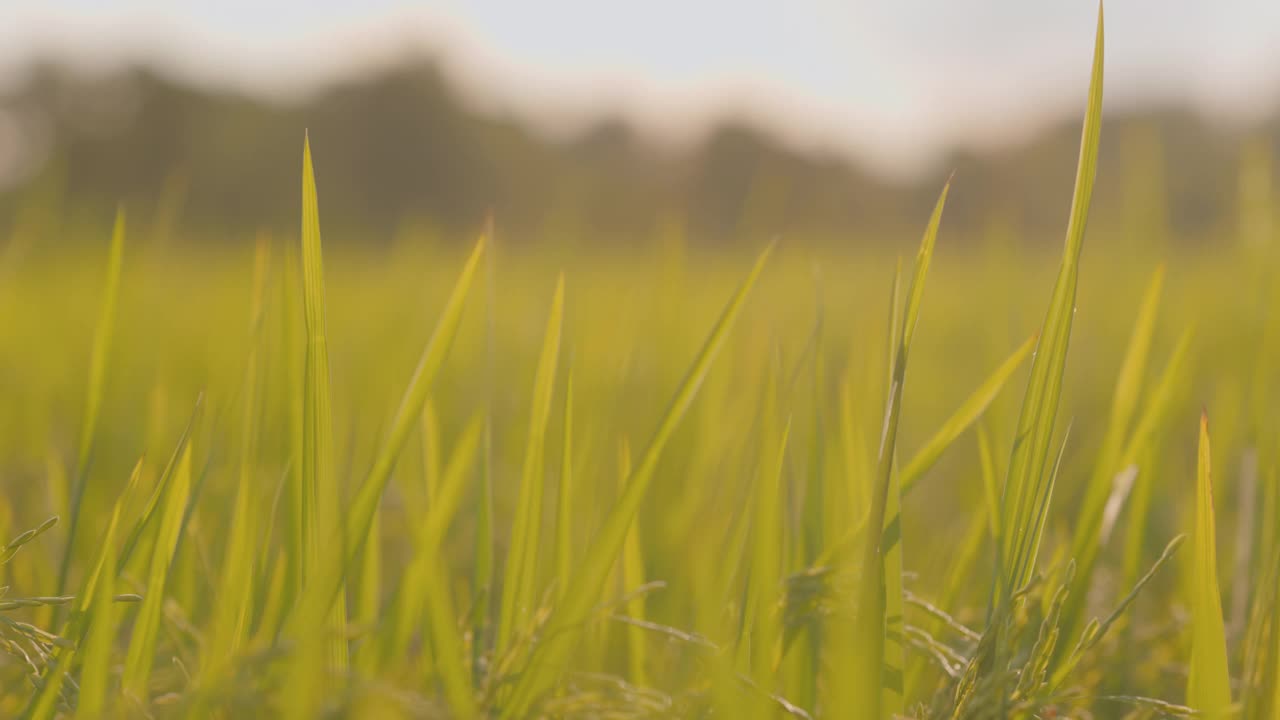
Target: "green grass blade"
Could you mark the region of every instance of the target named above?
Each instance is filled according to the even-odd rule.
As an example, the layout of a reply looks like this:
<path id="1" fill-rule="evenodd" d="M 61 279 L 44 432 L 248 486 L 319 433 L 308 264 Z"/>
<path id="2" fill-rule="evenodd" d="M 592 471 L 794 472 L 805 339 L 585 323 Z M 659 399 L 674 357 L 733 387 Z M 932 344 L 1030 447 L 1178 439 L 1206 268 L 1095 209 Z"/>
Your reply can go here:
<path id="1" fill-rule="evenodd" d="M 561 453 L 561 469 L 556 522 L 556 574 L 557 602 L 564 602 L 572 572 L 574 534 L 573 529 L 573 446 L 572 442 L 573 426 L 573 405 L 574 389 L 572 367 L 567 371 L 563 412 L 563 433 Z"/>
<path id="2" fill-rule="evenodd" d="M 269 258 L 269 245 L 260 241 L 256 252 L 250 316 L 251 343 L 247 359 L 242 393 L 243 403 L 240 430 L 238 480 L 234 507 L 227 539 L 209 639 L 206 647 L 207 655 L 201 669 L 210 676 L 215 676 L 226 667 L 238 650 L 246 634 L 253 594 L 254 554 L 252 544 L 256 537 L 258 514 L 255 510 L 254 472 L 257 465 L 258 421 L 260 413 L 260 359 L 262 340 L 261 328 Z"/>
<path id="3" fill-rule="evenodd" d="M 1011 354 L 961 405 L 900 471 L 902 491 L 904 495 L 910 492 L 917 482 L 937 461 L 945 450 L 964 432 L 980 418 L 1013 374 L 1035 347 L 1036 337 L 1032 336 Z"/>
<path id="4" fill-rule="evenodd" d="M 399 586 L 388 610 L 385 624 L 380 633 L 382 663 L 390 663 L 406 655 L 424 604 L 428 585 L 428 560 L 438 555 L 446 531 L 456 515 L 465 493 L 467 481 L 471 474 L 482 437 L 483 421 L 478 418 L 469 423 L 455 446 L 442 475 L 436 502 L 429 506 L 421 522 L 421 531 L 416 535 L 412 559 L 401 577 Z"/>
<path id="5" fill-rule="evenodd" d="M 903 602 L 901 581 L 900 530 L 900 491 L 893 469 L 902 395 L 910 346 L 918 319 L 925 283 L 950 185 L 949 181 L 942 190 L 925 230 L 917 256 L 908 293 L 900 332 L 896 336 L 894 360 L 878 454 L 877 467 L 862 556 L 862 579 L 856 592 L 854 633 L 857 662 L 851 670 L 856 695 L 865 699 L 863 710 L 868 718 L 890 717 L 903 711 L 904 659 L 902 641 Z"/>
<path id="6" fill-rule="evenodd" d="M 560 350 L 564 300 L 564 277 L 560 275 L 555 289 L 534 379 L 529 426 L 515 517 L 504 575 L 503 590 L 496 650 L 498 656 L 505 655 L 517 630 L 526 623 L 533 609 L 539 544 L 541 536 L 542 504 L 545 491 L 544 480 L 545 435 L 550 414 Z"/>
<path id="7" fill-rule="evenodd" d="M 1143 379 L 1146 374 L 1147 359 L 1154 330 L 1164 273 L 1162 266 L 1153 275 L 1145 291 L 1116 384 L 1106 431 L 1083 502 L 1076 516 L 1071 555 L 1076 560 L 1075 591 L 1071 592 L 1064 608 L 1062 618 L 1065 627 L 1074 628 L 1078 622 L 1101 543 L 1099 532 L 1102 526 L 1104 509 L 1112 490 L 1112 479 L 1125 468 L 1120 464 L 1126 438 L 1129 434 Z"/>
<path id="8" fill-rule="evenodd" d="M 1042 327 L 1019 419 L 1002 501 L 1001 595 L 1004 601 L 1031 578 L 1040 544 L 1040 521 L 1050 501 L 1049 460 L 1054 426 L 1060 398 L 1073 317 L 1080 258 L 1096 172 L 1103 92 L 1104 40 L 1103 14 L 1100 6 L 1088 106 L 1083 126 L 1079 161 L 1062 262 L 1049 308 Z"/>
<path id="9" fill-rule="evenodd" d="M 600 600 L 610 571 L 622 548 L 628 531 L 646 494 L 664 447 L 693 402 L 715 358 L 726 342 L 730 330 L 772 251 L 772 244 L 759 257 L 746 279 L 729 302 L 675 394 L 639 464 L 635 468 L 622 496 L 604 520 L 600 529 L 571 579 L 566 602 L 555 609 L 549 619 L 547 632 L 517 683 L 510 702 L 502 709 L 502 716 L 508 718 L 524 717 L 535 702 L 552 686 L 575 644 L 575 634 L 587 620 Z"/>
<path id="10" fill-rule="evenodd" d="M 75 485 L 71 495 L 67 539 L 59 571 L 57 594 L 62 595 L 68 582 L 68 574 L 80 523 L 81 509 L 87 485 L 99 413 L 106 377 L 106 368 L 114 331 L 125 236 L 125 211 L 120 207 L 116 215 L 111 241 L 101 311 L 90 353 L 89 372 L 82 429 L 78 452 Z"/>
<path id="11" fill-rule="evenodd" d="M 143 601 L 134 625 L 125 663 L 122 685 L 125 694 L 147 705 L 150 701 L 148 684 L 155 655 L 156 640 L 160 625 L 167 580 L 182 526 L 192 481 L 192 466 L 191 449 L 189 443 L 184 449 L 165 497 L 149 565 L 147 585 Z"/>
<path id="12" fill-rule="evenodd" d="M 1210 445 L 1207 416 L 1201 415 L 1197 469 L 1195 523 L 1193 538 L 1194 553 L 1191 610 L 1192 643 L 1187 690 L 1187 704 L 1210 718 L 1226 717 L 1232 701 L 1226 642 L 1217 569 L 1216 528 L 1211 470 Z"/>
<path id="13" fill-rule="evenodd" d="M 343 550 L 329 553 L 286 621 L 286 635 L 295 638 L 315 627 L 315 622 L 326 615 L 339 597 L 346 569 L 358 557 L 373 521 L 373 517 L 399 456 L 422 410 L 432 383 L 442 366 L 461 320 L 465 301 L 486 243 L 482 237 L 466 262 L 398 407 L 389 433 L 379 449 L 371 471 L 348 506 L 342 525 L 331 528 L 334 537 L 344 538 Z"/>
<path id="14" fill-rule="evenodd" d="M 302 182 L 302 229 L 303 299 L 306 336 L 303 418 L 302 514 L 300 524 L 303 531 L 302 577 L 307 593 L 313 575 L 319 575 L 319 565 L 341 552 L 341 546 L 329 547 L 330 529 L 339 527 L 341 499 L 336 472 L 328 354 L 324 274 L 316 188 L 309 139 L 304 139 Z M 327 625 L 331 636 L 328 651 L 329 664 L 338 671 L 347 666 L 346 621 L 345 599 L 339 590 L 328 614 Z"/>
<path id="15" fill-rule="evenodd" d="M 75 611 L 62 635 L 71 642 L 59 651 L 56 661 L 46 672 L 39 690 L 32 699 L 24 716 L 25 720 L 44 720 L 55 716 L 65 681 L 87 632 L 92 633 L 84 647 L 84 660 L 81 666 L 79 704 L 76 717 L 101 717 L 100 708 L 105 701 L 107 680 L 110 669 L 109 656 L 115 635 L 114 583 L 117 572 L 115 539 L 123 512 L 136 490 L 143 465 L 140 459 L 136 464 L 124 491 L 117 499 L 91 571 L 81 590 Z"/>
<path id="16" fill-rule="evenodd" d="M 108 570 L 100 574 L 90 602 L 88 619 L 89 625 L 88 636 L 83 653 L 84 658 L 80 674 L 80 689 L 75 717 L 90 720 L 103 716 L 106 702 L 111 655 L 117 630 L 118 614 L 114 601 L 115 591 L 115 574 L 112 570 L 116 562 L 115 532 L 119 517 L 118 505 L 103 540 L 101 566 Z"/>

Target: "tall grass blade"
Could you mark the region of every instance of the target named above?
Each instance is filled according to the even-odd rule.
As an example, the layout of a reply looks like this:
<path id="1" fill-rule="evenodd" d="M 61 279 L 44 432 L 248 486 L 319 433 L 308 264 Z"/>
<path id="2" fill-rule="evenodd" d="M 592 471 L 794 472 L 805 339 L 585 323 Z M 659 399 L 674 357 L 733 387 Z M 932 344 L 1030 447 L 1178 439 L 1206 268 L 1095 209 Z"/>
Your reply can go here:
<path id="1" fill-rule="evenodd" d="M 573 418 L 574 384 L 572 367 L 566 372 L 566 380 L 563 410 L 563 431 L 561 453 L 561 470 L 557 504 L 556 527 L 556 576 L 557 602 L 564 602 L 572 572 L 574 532 L 573 514 L 574 510 L 573 497 L 574 492 L 573 477 Z"/>
<path id="2" fill-rule="evenodd" d="M 533 608 L 539 547 L 542 533 L 542 503 L 545 492 L 545 436 L 550 414 L 560 350 L 564 300 L 564 277 L 560 275 L 555 289 L 534 379 L 529 426 L 515 517 L 504 575 L 503 592 L 496 650 L 499 657 L 506 653 L 517 630 L 526 623 Z"/>
<path id="3" fill-rule="evenodd" d="M 900 490 L 893 471 L 897 435 L 909 350 L 918 319 L 925 281 L 930 264 L 943 211 L 950 186 L 949 181 L 940 194 L 921 241 L 908 293 L 900 331 L 895 331 L 894 356 L 872 498 L 863 546 L 862 579 L 856 592 L 854 639 L 857 661 L 850 671 L 857 696 L 864 698 L 863 710 L 867 718 L 886 718 L 903 712 L 904 659 L 902 641 L 903 604 L 901 580 L 900 531 Z"/>
<path id="4" fill-rule="evenodd" d="M 108 258 L 106 279 L 99 318 L 90 352 L 89 371 L 82 430 L 78 450 L 76 471 L 70 501 L 67 537 L 58 577 L 57 594 L 62 595 L 67 585 L 69 572 L 81 518 L 83 499 L 87 488 L 88 476 L 95 440 L 97 423 L 106 379 L 106 370 L 114 329 L 122 263 L 125 231 L 125 213 L 123 208 L 119 208 L 116 215 Z"/>
<path id="5" fill-rule="evenodd" d="M 323 560 L 341 552 L 341 545 L 330 547 L 327 531 L 339 525 L 340 490 L 336 473 L 328 354 L 324 275 L 316 189 L 311 151 L 308 137 L 304 142 L 302 181 L 302 229 L 303 301 L 306 333 L 305 370 L 303 401 L 302 529 L 304 546 L 302 572 L 305 592 L 311 592 L 309 585 Z M 329 613 L 326 625 L 331 636 L 327 652 L 330 665 L 337 670 L 345 669 L 347 662 L 345 597 L 339 592 Z"/>
<path id="6" fill-rule="evenodd" d="M 1061 391 L 1074 312 L 1079 265 L 1096 172 L 1103 92 L 1104 38 L 1103 12 L 1100 6 L 1088 105 L 1083 126 L 1079 161 L 1062 262 L 1046 317 L 1042 326 L 1020 415 L 1002 500 L 1001 597 L 1004 602 L 1031 578 L 1040 544 L 1043 517 L 1050 501 L 1049 463 L 1053 432 Z"/>
<path id="7" fill-rule="evenodd" d="M 172 482 L 166 491 L 150 560 L 146 589 L 141 607 L 134 625 L 127 653 L 122 682 L 123 692 L 145 706 L 150 702 L 149 683 L 161 619 L 167 581 L 182 527 L 192 481 L 192 449 L 187 443 L 177 464 Z"/>
<path id="8" fill-rule="evenodd" d="M 900 471 L 900 482 L 903 494 L 909 493 L 916 483 L 937 461 L 943 453 L 954 441 L 980 418 L 1013 374 L 1035 347 L 1036 337 L 1033 336 L 1016 349 L 961 405 Z"/>
<path id="9" fill-rule="evenodd" d="M 555 682 L 576 642 L 576 635 L 600 601 L 610 571 L 623 546 L 628 531 L 646 494 L 664 447 L 694 400 L 715 358 L 726 342 L 730 330 L 773 249 L 772 244 L 759 257 L 745 280 L 729 302 L 677 390 L 653 437 L 634 470 L 622 496 L 606 517 L 571 579 L 566 602 L 553 610 L 543 640 L 536 648 L 514 689 L 510 701 L 501 708 L 502 718 L 517 718 L 526 716 L 533 705 Z"/>

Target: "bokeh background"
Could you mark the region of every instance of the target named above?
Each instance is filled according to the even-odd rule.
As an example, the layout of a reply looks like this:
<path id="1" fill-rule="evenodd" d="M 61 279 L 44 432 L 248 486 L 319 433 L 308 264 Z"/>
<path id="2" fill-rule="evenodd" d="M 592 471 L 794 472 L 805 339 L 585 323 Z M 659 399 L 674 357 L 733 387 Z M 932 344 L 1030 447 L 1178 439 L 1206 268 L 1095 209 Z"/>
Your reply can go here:
<path id="1" fill-rule="evenodd" d="M 661 1 L 626 7 L 569 0 L 518 6 L 499 1 L 206 3 L 9 1 L 0 10 L 0 211 L 10 217 L 28 194 L 44 193 L 70 208 L 102 217 L 122 201 L 161 236 L 244 242 L 261 229 L 294 230 L 298 145 L 304 127 L 315 145 L 330 238 L 386 245 L 410 225 L 455 241 L 469 236 L 491 212 L 512 243 L 572 238 L 594 244 L 636 243 L 667 223 L 680 222 L 695 242 L 740 244 L 775 234 L 833 244 L 914 241 L 914 231 L 949 172 L 958 178 L 948 215 L 948 232 L 972 237 L 1002 223 L 1035 238 L 1057 237 L 1065 220 L 1087 77 L 1094 8 L 1089 2 L 1030 7 L 1013 0 L 943 3 Z M 1268 140 L 1280 132 L 1280 8 L 1262 0 L 1237 0 L 1206 6 L 1135 0 L 1110 7 L 1107 108 L 1095 219 L 1113 226 L 1159 212 L 1163 235 L 1177 242 L 1222 242 L 1236 225 L 1242 156 L 1270 152 Z"/>

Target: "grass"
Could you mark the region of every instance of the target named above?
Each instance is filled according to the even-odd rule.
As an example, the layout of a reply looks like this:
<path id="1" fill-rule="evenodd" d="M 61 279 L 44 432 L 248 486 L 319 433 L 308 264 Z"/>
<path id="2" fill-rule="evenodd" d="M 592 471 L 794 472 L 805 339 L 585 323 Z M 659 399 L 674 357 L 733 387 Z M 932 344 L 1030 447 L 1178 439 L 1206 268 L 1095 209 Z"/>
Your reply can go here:
<path id="1" fill-rule="evenodd" d="M 0 348 L 9 402 L 0 411 L 0 466 L 6 470 L 0 525 L 12 540 L 0 552 L 0 717 L 561 717 L 1147 718 L 1177 716 L 1269 718 L 1280 703 L 1280 553 L 1277 433 L 1277 256 L 1264 236 L 1209 255 L 1144 241 L 1138 253 L 1108 227 L 1086 229 L 1101 146 L 1102 15 L 1062 255 L 993 253 L 948 235 L 944 203 L 966 183 L 958 176 L 942 190 L 910 266 L 876 251 L 811 247 L 798 238 L 744 250 L 701 250 L 667 227 L 652 247 L 564 254 L 502 242 L 491 223 L 466 253 L 414 244 L 379 250 L 320 241 L 324 144 L 303 142 L 301 233 L 260 239 L 251 253 L 130 243 L 125 277 L 123 212 L 103 259 L 101 232 L 74 249 L 32 247 L 0 293 Z M 1241 212 L 1259 213 L 1254 179 Z M 1201 405 L 1214 417 L 1212 474 L 1208 431 Z M 1250 156 L 1248 178 L 1268 171 Z"/>

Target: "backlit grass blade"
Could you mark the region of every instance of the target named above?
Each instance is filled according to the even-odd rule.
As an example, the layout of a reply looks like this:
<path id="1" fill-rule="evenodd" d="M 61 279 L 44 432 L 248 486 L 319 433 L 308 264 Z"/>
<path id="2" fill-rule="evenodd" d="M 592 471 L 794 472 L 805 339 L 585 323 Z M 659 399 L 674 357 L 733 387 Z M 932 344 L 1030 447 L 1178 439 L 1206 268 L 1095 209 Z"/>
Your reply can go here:
<path id="1" fill-rule="evenodd" d="M 886 718 L 903 712 L 902 686 L 904 672 L 902 636 L 901 558 L 895 553 L 900 551 L 900 497 L 893 470 L 902 395 L 910 346 L 918 319 L 925 283 L 950 185 L 949 181 L 943 188 L 925 230 L 917 256 L 908 293 L 900 332 L 895 334 L 896 339 L 892 373 L 878 455 L 876 476 L 863 544 L 862 577 L 856 592 L 854 635 L 857 662 L 850 670 L 855 695 L 865 699 L 863 710 L 866 718 Z M 896 627 L 896 635 L 891 639 L 886 636 Z M 891 589 L 895 595 L 891 600 L 887 595 Z M 892 608 L 894 617 L 887 615 Z"/>
<path id="2" fill-rule="evenodd" d="M 545 491 L 545 436 L 550 414 L 560 349 L 564 301 L 564 277 L 560 275 L 555 289 L 533 384 L 529 426 L 511 541 L 505 568 L 496 653 L 499 657 L 506 653 L 518 628 L 524 625 L 533 609 L 542 521 L 542 503 Z"/>
<path id="3" fill-rule="evenodd" d="M 1200 423 L 1196 489 L 1195 524 L 1193 535 L 1193 573 L 1191 607 L 1191 625 L 1192 641 L 1186 704 L 1210 718 L 1225 718 L 1232 702 L 1226 642 L 1217 569 L 1216 529 L 1207 416 L 1202 414 Z"/>
<path id="4" fill-rule="evenodd" d="M 257 453 L 260 407 L 260 357 L 262 342 L 261 328 L 269 258 L 269 245 L 260 240 L 256 251 L 250 315 L 251 340 L 242 388 L 242 401 L 239 445 L 238 482 L 215 604 L 211 630 L 201 670 L 211 677 L 215 676 L 231 661 L 247 633 L 251 599 L 253 595 L 254 553 L 253 543 L 257 532 L 259 514 L 255 506 L 254 472 L 257 466 Z"/>
<path id="5" fill-rule="evenodd" d="M 479 445 L 483 423 L 477 418 L 465 430 L 443 475 L 436 501 L 431 507 L 425 520 L 423 533 L 416 557 L 422 571 L 428 633 L 432 642 L 434 659 L 451 709 L 456 717 L 466 718 L 476 715 L 469 664 L 454 608 L 449 578 L 440 548 L 445 533 L 460 505 Z"/>
<path id="6" fill-rule="evenodd" d="M 1040 544 L 1040 521 L 1050 501 L 1049 464 L 1053 432 L 1062 386 L 1074 312 L 1079 265 L 1096 172 L 1103 92 L 1104 40 L 1103 12 L 1100 6 L 1088 105 L 1083 126 L 1079 160 L 1062 262 L 1046 317 L 1042 326 L 1018 423 L 1002 501 L 1001 595 L 1005 600 L 1031 578 Z"/>
<path id="7" fill-rule="evenodd" d="M 102 566 L 108 570 L 101 572 L 88 609 L 89 630 L 80 677 L 80 689 L 75 717 L 90 720 L 103 717 L 111 664 L 111 655 L 117 630 L 118 613 L 114 602 L 115 588 L 115 574 L 113 570 L 116 560 L 115 532 L 118 516 L 116 512 L 103 540 Z"/>
<path id="8" fill-rule="evenodd" d="M 622 594 L 632 596 L 621 609 L 626 617 L 641 622 L 645 622 L 645 593 L 635 593 L 644 583 L 644 564 L 638 524 L 633 524 L 629 530 L 623 546 L 621 564 Z M 629 681 L 641 687 L 649 685 L 646 640 L 646 633 L 640 626 L 629 624 L 626 629 L 626 640 Z M 618 480 L 620 492 L 625 491 L 625 484 L 631 473 L 631 452 L 629 442 L 624 437 L 619 444 Z"/>
<path id="9" fill-rule="evenodd" d="M 553 610 L 542 642 L 537 646 L 514 690 L 511 700 L 500 711 L 504 718 L 526 717 L 535 702 L 554 685 L 577 641 L 577 633 L 600 601 L 610 571 L 622 548 L 628 531 L 646 494 L 664 447 L 693 402 L 716 356 L 723 347 L 748 295 L 772 252 L 772 245 L 761 254 L 745 280 L 726 307 L 680 385 L 631 477 L 621 498 L 609 512 L 570 581 L 566 601 Z"/>
<path id="10" fill-rule="evenodd" d="M 304 142 L 302 181 L 302 230 L 303 299 L 306 339 L 303 403 L 302 514 L 300 518 L 304 545 L 302 571 L 304 592 L 312 592 L 311 578 L 322 576 L 318 566 L 341 553 L 342 545 L 331 546 L 331 529 L 339 527 L 341 502 L 335 464 L 328 353 L 324 274 L 316 188 L 308 137 Z M 342 670 L 347 664 L 345 597 L 338 591 L 325 624 L 331 635 L 328 651 L 329 662 L 334 669 Z"/>
<path id="11" fill-rule="evenodd" d="M 163 503 L 170 494 L 182 461 L 186 454 L 195 428 L 203 412 L 204 402 L 203 393 L 197 399 L 191 416 L 181 435 L 175 448 L 162 471 L 155 488 L 127 536 L 120 551 L 117 563 L 117 572 L 123 572 L 144 534 L 158 515 Z"/>
<path id="12" fill-rule="evenodd" d="M 57 594 L 61 595 L 65 590 L 81 517 L 81 508 L 86 490 L 94 445 L 99 412 L 106 378 L 106 368 L 113 336 L 122 263 L 125 231 L 125 212 L 121 207 L 117 211 L 111 240 L 101 310 L 90 352 L 89 371 L 82 430 L 78 451 L 76 472 L 70 502 L 67 537 L 58 577 Z"/>
<path id="13" fill-rule="evenodd" d="M 954 441 L 980 418 L 1013 374 L 1035 347 L 1036 337 L 1033 336 L 1016 349 L 961 405 L 900 471 L 902 491 L 904 495 L 909 493 L 921 477 L 935 464 L 942 454 Z"/>
<path id="14" fill-rule="evenodd" d="M 81 665 L 79 699 L 76 718 L 99 718 L 106 696 L 106 687 L 111 667 L 109 660 L 116 633 L 114 599 L 114 583 L 117 572 L 115 540 L 123 513 L 137 488 L 143 462 L 139 459 L 124 490 L 115 502 L 107 528 L 99 545 L 97 557 L 79 595 L 75 611 L 62 634 L 70 643 L 61 648 L 55 663 L 45 672 L 42 685 L 29 705 L 25 720 L 43 720 L 54 717 L 66 678 L 81 649 L 80 644 L 86 633 L 90 633 L 84 648 L 84 659 Z"/>
<path id="15" fill-rule="evenodd" d="M 148 571 L 147 583 L 143 601 L 133 628 L 122 679 L 123 692 L 145 705 L 150 703 L 149 684 L 169 572 L 182 527 L 192 480 L 191 446 L 187 444 L 183 451 L 164 499 Z"/>
<path id="16" fill-rule="evenodd" d="M 558 602 L 563 602 L 566 595 L 572 570 L 573 553 L 573 496 L 574 492 L 573 479 L 573 399 L 574 395 L 573 372 L 571 366 L 566 374 L 566 380 L 563 413 L 563 430 L 561 454 L 561 468 L 556 520 L 556 582 Z"/>
<path id="17" fill-rule="evenodd" d="M 754 624 L 751 634 L 751 675 L 757 686 L 770 693 L 778 688 L 777 671 L 779 644 L 781 636 L 778 602 L 785 570 L 783 549 L 786 545 L 783 528 L 785 510 L 783 476 L 791 424 L 789 419 L 780 423 L 776 384 L 770 377 L 761 422 L 761 455 L 758 462 L 753 498 L 748 606 L 753 608 Z"/>
<path id="18" fill-rule="evenodd" d="M 1112 479 L 1126 468 L 1119 464 L 1126 439 L 1129 435 L 1139 395 L 1146 372 L 1147 358 L 1154 330 L 1164 272 L 1162 266 L 1153 275 L 1146 289 L 1115 387 L 1107 427 L 1082 504 L 1075 518 L 1071 555 L 1076 561 L 1075 587 L 1068 598 L 1062 614 L 1064 626 L 1073 628 L 1083 605 L 1101 543 L 1099 533 L 1103 520 L 1104 509 L 1111 491 Z"/>
<path id="19" fill-rule="evenodd" d="M 432 383 L 442 366 L 461 320 L 465 301 L 485 246 L 483 236 L 467 260 L 400 402 L 388 434 L 379 448 L 371 470 L 347 508 L 341 525 L 331 528 L 335 537 L 344 538 L 341 552 L 337 546 L 328 554 L 290 615 L 286 625 L 287 634 L 293 638 L 310 631 L 317 619 L 325 616 L 338 598 L 346 569 L 358 556 L 373 521 L 373 517 L 397 461 L 421 412 Z"/>
<path id="20" fill-rule="evenodd" d="M 452 522 L 464 497 L 467 481 L 471 476 L 482 437 L 483 421 L 478 418 L 469 423 L 457 442 L 442 474 L 436 501 L 429 506 L 424 517 L 414 521 L 421 523 L 421 528 L 415 537 L 412 559 L 400 577 L 398 586 L 380 633 L 381 659 L 384 664 L 390 664 L 405 656 L 422 613 L 429 584 L 427 580 L 429 567 L 428 559 L 437 555 L 447 529 Z M 448 587 L 439 589 L 447 594 Z"/>

